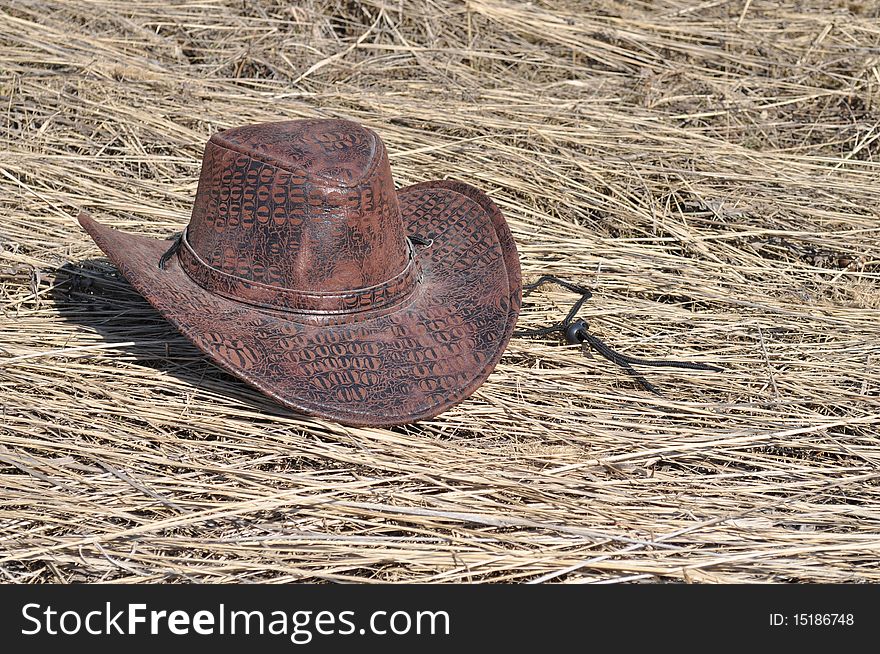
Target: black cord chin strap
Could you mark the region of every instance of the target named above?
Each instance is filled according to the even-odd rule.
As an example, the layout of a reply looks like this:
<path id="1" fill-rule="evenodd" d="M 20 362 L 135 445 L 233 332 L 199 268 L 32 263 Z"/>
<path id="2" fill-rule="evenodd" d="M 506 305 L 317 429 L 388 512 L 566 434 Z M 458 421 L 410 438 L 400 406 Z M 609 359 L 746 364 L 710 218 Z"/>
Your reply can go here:
<path id="1" fill-rule="evenodd" d="M 639 358 L 619 353 L 595 336 L 590 333 L 587 322 L 580 318 L 575 319 L 576 315 L 586 301 L 592 297 L 591 290 L 561 279 L 553 275 L 542 275 L 537 281 L 523 286 L 524 297 L 528 297 L 534 290 L 547 283 L 554 283 L 581 296 L 562 320 L 550 326 L 541 328 L 518 330 L 513 333 L 513 337 L 542 336 L 558 332 L 563 334 L 568 344 L 583 344 L 584 350 L 589 347 L 605 358 L 619 366 L 635 379 L 643 389 L 661 396 L 658 389 L 633 368 L 634 365 L 660 367 L 669 367 L 720 372 L 724 369 L 712 365 L 694 362 Z"/>
<path id="2" fill-rule="evenodd" d="M 162 254 L 158 262 L 158 267 L 163 270 L 165 269 L 168 262 L 171 258 L 180 249 L 184 235 L 184 232 L 179 232 L 165 239 L 173 242 L 168 249 Z"/>

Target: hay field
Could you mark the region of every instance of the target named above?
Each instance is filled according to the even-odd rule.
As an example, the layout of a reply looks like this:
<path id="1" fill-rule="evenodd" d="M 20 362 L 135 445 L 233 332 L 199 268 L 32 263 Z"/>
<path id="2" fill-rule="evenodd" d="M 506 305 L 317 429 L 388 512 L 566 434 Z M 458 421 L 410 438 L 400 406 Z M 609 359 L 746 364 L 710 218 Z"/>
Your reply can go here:
<path id="1" fill-rule="evenodd" d="M 866 0 L 595 1 L 395 0 L 277 2 L 118 0 L 1 0 L 0 5 L 0 579 L 18 582 L 698 582 L 880 582 L 880 58 L 880 8 Z M 623 369 L 552 336 L 513 339 L 497 370 L 472 398 L 434 420 L 392 430 L 351 428 L 294 415 L 212 366 L 122 279 L 74 220 L 80 208 L 121 229 L 164 238 L 187 223 L 205 141 L 216 130 L 252 122 L 316 116 L 353 118 L 379 131 L 388 147 L 397 185 L 450 177 L 487 190 L 512 224 L 526 282 L 548 272 L 595 290 L 582 312 L 593 333 L 626 354 L 719 364 L 724 372 L 644 369 L 662 397 L 644 391 Z M 560 319 L 576 297 L 552 286 L 527 297 L 519 327 L 538 328 Z"/>

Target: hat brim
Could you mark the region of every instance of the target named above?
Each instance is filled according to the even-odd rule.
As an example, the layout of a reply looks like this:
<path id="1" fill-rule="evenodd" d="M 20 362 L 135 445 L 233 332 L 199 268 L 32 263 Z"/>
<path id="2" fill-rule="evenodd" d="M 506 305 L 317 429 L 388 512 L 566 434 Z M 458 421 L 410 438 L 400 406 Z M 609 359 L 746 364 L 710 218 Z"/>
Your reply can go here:
<path id="1" fill-rule="evenodd" d="M 458 181 L 435 181 L 405 187 L 397 192 L 408 235 L 423 236 L 431 245 L 415 248 L 423 277 L 412 294 L 392 312 L 363 320 L 321 325 L 298 316 L 267 311 L 213 294 L 195 283 L 172 257 L 162 269 L 157 262 L 170 246 L 169 241 L 124 233 L 100 224 L 83 212 L 79 222 L 134 288 L 216 364 L 296 412 L 357 426 L 393 426 L 433 417 L 471 395 L 485 381 L 501 357 L 513 331 L 521 304 L 520 266 L 513 238 L 501 213 L 484 192 Z"/>

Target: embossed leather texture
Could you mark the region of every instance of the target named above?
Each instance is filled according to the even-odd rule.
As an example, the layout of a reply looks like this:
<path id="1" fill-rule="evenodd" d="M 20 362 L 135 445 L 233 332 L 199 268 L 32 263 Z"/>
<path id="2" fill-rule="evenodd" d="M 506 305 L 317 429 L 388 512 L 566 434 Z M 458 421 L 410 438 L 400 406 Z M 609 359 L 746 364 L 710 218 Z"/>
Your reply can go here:
<path id="1" fill-rule="evenodd" d="M 359 426 L 392 426 L 434 416 L 471 395 L 494 369 L 512 334 L 521 304 L 520 268 L 514 240 L 500 211 L 484 193 L 466 183 L 450 181 L 427 182 L 395 190 L 385 147 L 374 131 L 345 120 L 302 120 L 244 126 L 215 134 L 206 145 L 192 217 L 175 252 L 161 268 L 159 262 L 172 242 L 119 232 L 81 213 L 78 220 L 136 290 L 218 365 L 285 405 L 301 413 Z"/>

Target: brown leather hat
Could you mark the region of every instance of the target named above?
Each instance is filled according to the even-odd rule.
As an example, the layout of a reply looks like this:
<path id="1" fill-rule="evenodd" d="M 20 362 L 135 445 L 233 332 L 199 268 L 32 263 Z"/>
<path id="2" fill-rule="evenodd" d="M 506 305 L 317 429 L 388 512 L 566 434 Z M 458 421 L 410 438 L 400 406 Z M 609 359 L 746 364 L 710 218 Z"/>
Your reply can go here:
<path id="1" fill-rule="evenodd" d="M 472 394 L 494 369 L 513 331 L 521 303 L 521 280 L 517 251 L 508 226 L 495 204 L 482 192 L 462 182 L 436 181 L 395 189 L 384 144 L 373 131 L 344 120 L 302 120 L 244 126 L 213 135 L 206 147 L 190 225 L 172 242 L 118 232 L 81 213 L 79 221 L 137 291 L 217 364 L 293 410 L 353 425 L 389 426 L 434 416 Z"/>

